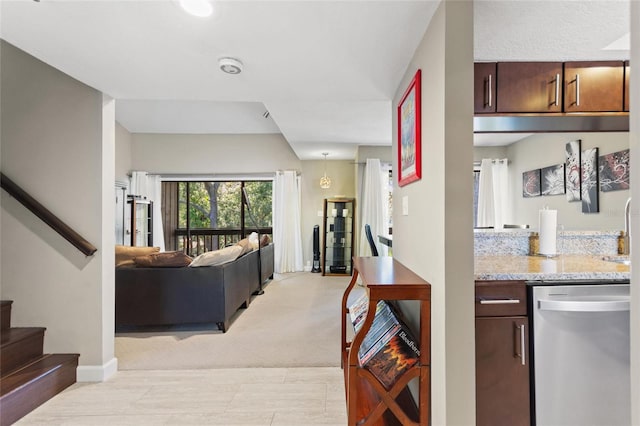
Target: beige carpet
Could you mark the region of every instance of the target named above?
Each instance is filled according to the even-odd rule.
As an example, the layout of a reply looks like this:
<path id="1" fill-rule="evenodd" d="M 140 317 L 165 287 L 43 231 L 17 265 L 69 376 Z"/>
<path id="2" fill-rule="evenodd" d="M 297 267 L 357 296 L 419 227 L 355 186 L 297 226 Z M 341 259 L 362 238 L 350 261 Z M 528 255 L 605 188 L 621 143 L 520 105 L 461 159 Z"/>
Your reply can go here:
<path id="1" fill-rule="evenodd" d="M 186 331 L 179 329 L 147 333 L 117 333 L 115 340 L 115 353 L 121 370 L 193 369 L 247 367 L 328 367 L 340 365 L 340 306 L 342 295 L 351 277 L 326 277 L 313 273 L 295 273 L 291 274 L 276 274 L 274 279 L 266 285 L 264 295 L 253 297 L 248 309 L 238 311 L 225 334 L 209 327 Z"/>

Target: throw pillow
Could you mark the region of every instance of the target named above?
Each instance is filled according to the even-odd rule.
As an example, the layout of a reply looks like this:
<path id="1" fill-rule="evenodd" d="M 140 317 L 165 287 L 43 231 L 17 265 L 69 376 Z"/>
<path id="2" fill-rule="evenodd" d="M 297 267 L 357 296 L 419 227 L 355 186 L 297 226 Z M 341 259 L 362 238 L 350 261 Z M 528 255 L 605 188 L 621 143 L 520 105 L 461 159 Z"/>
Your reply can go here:
<path id="1" fill-rule="evenodd" d="M 131 266 L 135 265 L 134 258 L 140 256 L 156 253 L 160 251 L 160 247 L 140 247 L 130 246 L 116 245 L 115 250 L 115 267 L 127 266 Z"/>
<path id="2" fill-rule="evenodd" d="M 135 264 L 139 267 L 182 267 L 189 266 L 193 259 L 180 251 L 174 251 L 170 252 L 164 252 L 135 257 L 134 260 Z"/>
<path id="3" fill-rule="evenodd" d="M 196 257 L 189 266 L 192 267 L 211 266 L 218 265 L 233 261 L 239 257 L 243 250 L 241 246 L 237 245 L 233 245 L 219 250 L 204 253 Z"/>
<path id="4" fill-rule="evenodd" d="M 253 232 L 249 235 L 248 239 L 251 246 L 253 250 L 254 250 L 258 249 L 259 241 L 257 232 Z"/>
<path id="5" fill-rule="evenodd" d="M 264 247 L 270 244 L 271 240 L 269 236 L 270 235 L 263 234 L 260 239 L 260 247 Z"/>

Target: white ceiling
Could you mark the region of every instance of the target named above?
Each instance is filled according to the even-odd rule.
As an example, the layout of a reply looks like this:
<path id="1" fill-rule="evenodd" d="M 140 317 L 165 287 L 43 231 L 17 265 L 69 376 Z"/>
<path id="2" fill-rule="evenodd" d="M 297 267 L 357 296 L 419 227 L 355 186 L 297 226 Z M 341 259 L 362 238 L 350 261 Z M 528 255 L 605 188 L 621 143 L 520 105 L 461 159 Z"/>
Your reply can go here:
<path id="1" fill-rule="evenodd" d="M 174 0 L 1 0 L 0 31 L 2 38 L 79 80 L 115 98 L 117 120 L 131 132 L 170 133 L 282 133 L 300 159 L 320 159 L 322 152 L 329 152 L 329 159 L 353 159 L 357 145 L 391 145 L 392 98 L 439 2 L 434 0 L 243 1 L 239 0 L 215 1 L 216 13 L 213 18 L 195 18 L 183 12 Z M 602 50 L 629 32 L 629 1 L 475 0 L 475 60 L 563 60 L 628 59 L 628 50 Z M 240 59 L 245 67 L 240 75 L 224 75 L 218 68 L 217 59 L 229 56 Z M 485 135 L 488 144 L 506 144 L 503 134 L 499 142 Z"/>

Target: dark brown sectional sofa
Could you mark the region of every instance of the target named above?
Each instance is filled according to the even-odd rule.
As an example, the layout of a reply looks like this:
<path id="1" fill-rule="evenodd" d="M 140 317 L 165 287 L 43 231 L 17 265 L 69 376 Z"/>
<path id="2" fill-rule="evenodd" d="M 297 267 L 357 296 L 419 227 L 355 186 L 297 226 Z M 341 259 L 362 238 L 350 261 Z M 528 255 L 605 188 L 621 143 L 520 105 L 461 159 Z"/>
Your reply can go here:
<path id="1" fill-rule="evenodd" d="M 215 323 L 224 332 L 228 329 L 230 317 L 240 308 L 247 308 L 253 293 L 259 289 L 260 285 L 258 278 L 258 251 L 254 250 L 231 262 L 215 266 L 169 268 L 153 267 L 116 268 L 115 289 L 115 315 L 116 331 L 127 331 L 133 328 L 138 329 L 143 327 Z M 274 265 L 274 252 L 273 243 L 261 248 L 262 283 L 273 277 Z"/>

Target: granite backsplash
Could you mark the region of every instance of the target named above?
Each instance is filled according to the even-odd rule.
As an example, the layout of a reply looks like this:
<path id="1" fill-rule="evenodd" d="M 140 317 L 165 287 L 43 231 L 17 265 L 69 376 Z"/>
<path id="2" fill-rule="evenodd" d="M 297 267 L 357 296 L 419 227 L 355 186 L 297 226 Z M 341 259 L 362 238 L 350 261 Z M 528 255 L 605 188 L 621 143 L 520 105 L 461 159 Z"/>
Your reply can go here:
<path id="1" fill-rule="evenodd" d="M 474 252 L 476 256 L 493 255 L 537 255 L 538 232 L 523 229 L 505 230 L 475 229 L 474 234 Z M 559 254 L 609 255 L 615 255 L 621 253 L 621 231 L 569 231 L 564 230 L 558 231 L 556 247 Z"/>

